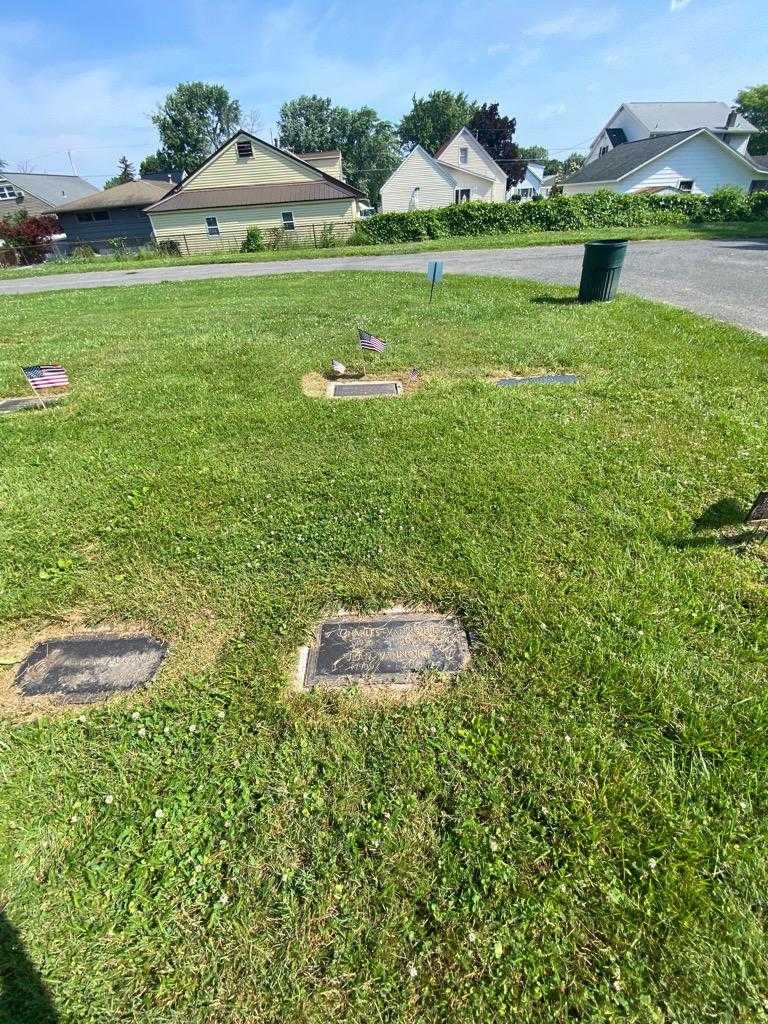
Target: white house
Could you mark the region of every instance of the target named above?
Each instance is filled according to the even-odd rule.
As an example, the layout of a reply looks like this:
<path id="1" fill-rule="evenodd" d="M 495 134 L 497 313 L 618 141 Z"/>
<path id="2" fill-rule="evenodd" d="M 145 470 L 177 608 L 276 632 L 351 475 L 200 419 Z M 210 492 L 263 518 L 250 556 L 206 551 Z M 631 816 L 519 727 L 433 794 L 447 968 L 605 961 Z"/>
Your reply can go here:
<path id="1" fill-rule="evenodd" d="M 544 183 L 545 175 L 544 164 L 534 161 L 528 161 L 523 179 L 508 190 L 508 198 L 513 199 L 519 197 L 521 201 L 529 199 L 546 194 Z"/>
<path id="2" fill-rule="evenodd" d="M 418 145 L 410 152 L 381 188 L 381 210 L 385 212 L 435 208 L 475 199 L 490 202 L 505 202 L 506 196 L 507 174 L 490 156 L 467 128 L 463 128 L 433 156 Z"/>
<path id="3" fill-rule="evenodd" d="M 748 191 L 767 187 L 768 169 L 761 159 L 747 154 L 748 138 L 758 130 L 741 115 L 724 103 L 711 102 L 623 103 L 595 138 L 583 167 L 563 182 L 564 195 L 592 192 L 602 188 L 623 192 L 670 190 L 708 194 L 721 185 L 736 185 Z"/>

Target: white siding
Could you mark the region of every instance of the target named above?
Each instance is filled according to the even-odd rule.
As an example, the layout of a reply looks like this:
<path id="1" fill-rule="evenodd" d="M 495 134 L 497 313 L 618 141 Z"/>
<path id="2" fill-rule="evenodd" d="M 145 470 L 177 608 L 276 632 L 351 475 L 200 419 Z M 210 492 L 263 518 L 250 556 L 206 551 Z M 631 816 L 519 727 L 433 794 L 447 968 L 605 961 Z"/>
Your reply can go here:
<path id="1" fill-rule="evenodd" d="M 693 193 L 710 194 L 720 185 L 736 185 L 748 191 L 752 180 L 768 176 L 749 167 L 741 160 L 708 136 L 699 135 L 683 143 L 617 182 L 601 183 L 564 184 L 564 195 L 590 193 L 602 188 L 623 192 L 635 192 L 648 186 L 667 186 L 678 188 L 681 180 L 693 180 Z"/>
<path id="2" fill-rule="evenodd" d="M 471 191 L 471 197 L 473 200 L 494 201 L 494 196 L 495 182 L 483 179 L 456 169 L 451 168 L 449 172 L 456 181 L 456 187 L 463 189 L 469 188 Z"/>
<path id="3" fill-rule="evenodd" d="M 468 131 L 461 131 L 457 135 L 439 155 L 439 160 L 451 165 L 451 173 L 457 168 L 465 167 L 469 171 L 494 179 L 494 184 L 488 197 L 489 201 L 504 201 L 506 193 L 506 175 L 494 168 L 493 162 L 488 156 L 484 154 L 479 144 Z M 467 164 L 462 164 L 460 158 L 460 151 L 463 147 L 467 149 Z"/>
<path id="4" fill-rule="evenodd" d="M 617 184 L 618 191 L 633 192 L 643 187 L 661 185 L 678 187 L 681 180 L 694 180 L 694 193 L 709 194 L 720 185 L 736 185 L 748 191 L 751 182 L 757 175 L 740 159 L 732 156 L 715 141 L 705 136 L 697 136 L 658 158 L 649 164 L 625 178 Z"/>
<path id="5" fill-rule="evenodd" d="M 418 209 L 424 209 L 448 206 L 454 202 L 455 187 L 451 182 L 447 173 L 441 174 L 420 149 L 415 149 L 404 160 L 382 187 L 381 192 L 381 212 L 406 211 L 413 208 L 412 200 L 414 189 L 418 187 Z"/>

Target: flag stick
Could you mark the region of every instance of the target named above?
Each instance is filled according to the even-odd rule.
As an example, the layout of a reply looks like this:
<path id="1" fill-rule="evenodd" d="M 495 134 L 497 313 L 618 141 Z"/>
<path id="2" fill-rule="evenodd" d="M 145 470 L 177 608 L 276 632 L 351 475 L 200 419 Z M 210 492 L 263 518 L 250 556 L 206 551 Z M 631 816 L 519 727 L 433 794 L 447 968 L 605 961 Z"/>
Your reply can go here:
<path id="1" fill-rule="evenodd" d="M 47 408 L 39 392 L 33 387 L 31 383 L 28 379 L 24 373 L 25 381 L 44 410 Z"/>
<path id="2" fill-rule="evenodd" d="M 433 273 L 431 281 L 431 285 L 430 292 L 429 301 L 428 305 L 431 306 L 433 295 L 435 284 L 435 274 Z"/>

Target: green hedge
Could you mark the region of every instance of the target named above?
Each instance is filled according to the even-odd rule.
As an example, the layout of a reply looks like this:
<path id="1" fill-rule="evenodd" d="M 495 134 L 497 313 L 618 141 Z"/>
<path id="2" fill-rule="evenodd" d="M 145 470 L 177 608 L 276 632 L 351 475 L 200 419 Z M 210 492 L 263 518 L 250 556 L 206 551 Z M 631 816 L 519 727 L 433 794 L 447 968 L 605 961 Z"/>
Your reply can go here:
<path id="1" fill-rule="evenodd" d="M 360 222 L 358 233 L 369 243 L 410 242 L 444 237 L 532 231 L 565 230 L 598 227 L 608 228 L 768 219 L 768 192 L 759 192 L 749 195 L 736 187 L 724 187 L 707 196 L 688 194 L 667 195 L 651 194 L 626 194 L 603 190 L 588 194 L 554 197 L 522 203 L 487 203 L 476 201 L 430 210 L 378 214 Z"/>

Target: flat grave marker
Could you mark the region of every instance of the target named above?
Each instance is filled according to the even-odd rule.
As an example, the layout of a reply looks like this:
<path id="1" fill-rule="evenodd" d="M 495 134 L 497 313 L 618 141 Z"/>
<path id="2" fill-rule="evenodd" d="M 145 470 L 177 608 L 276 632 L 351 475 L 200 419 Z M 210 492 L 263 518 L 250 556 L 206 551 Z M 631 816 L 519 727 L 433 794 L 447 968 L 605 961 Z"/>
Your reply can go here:
<path id="1" fill-rule="evenodd" d="M 7 414 L 32 409 L 43 410 L 47 407 L 61 400 L 65 396 L 56 396 L 50 397 L 45 400 L 45 406 L 38 398 L 31 396 L 23 396 L 19 397 L 11 397 L 0 400 L 0 414 Z"/>
<path id="2" fill-rule="evenodd" d="M 16 675 L 16 682 L 24 697 L 49 697 L 54 703 L 67 705 L 90 704 L 140 688 L 155 676 L 167 653 L 167 646 L 149 635 L 139 634 L 130 636 L 94 633 L 42 641 L 35 646 L 20 666 Z"/>
<path id="3" fill-rule="evenodd" d="M 765 528 L 768 528 L 768 491 L 760 491 L 745 519 L 745 525 L 761 525 L 765 524 Z"/>
<path id="4" fill-rule="evenodd" d="M 327 391 L 328 397 L 336 398 L 398 397 L 402 391 L 402 385 L 396 381 L 380 381 L 340 382 L 336 381 L 329 384 Z"/>
<path id="5" fill-rule="evenodd" d="M 511 387 L 530 383 L 543 384 L 572 384 L 576 383 L 578 379 L 576 375 L 572 374 L 548 374 L 546 375 L 537 375 L 518 377 L 503 378 L 497 381 L 498 385 L 504 387 Z"/>
<path id="6" fill-rule="evenodd" d="M 369 617 L 341 616 L 329 618 L 320 624 L 306 655 L 302 681 L 308 690 L 317 686 L 342 686 L 351 684 L 412 686 L 423 672 L 456 673 L 466 667 L 471 656 L 465 629 L 457 618 L 431 613 L 385 612 Z"/>

